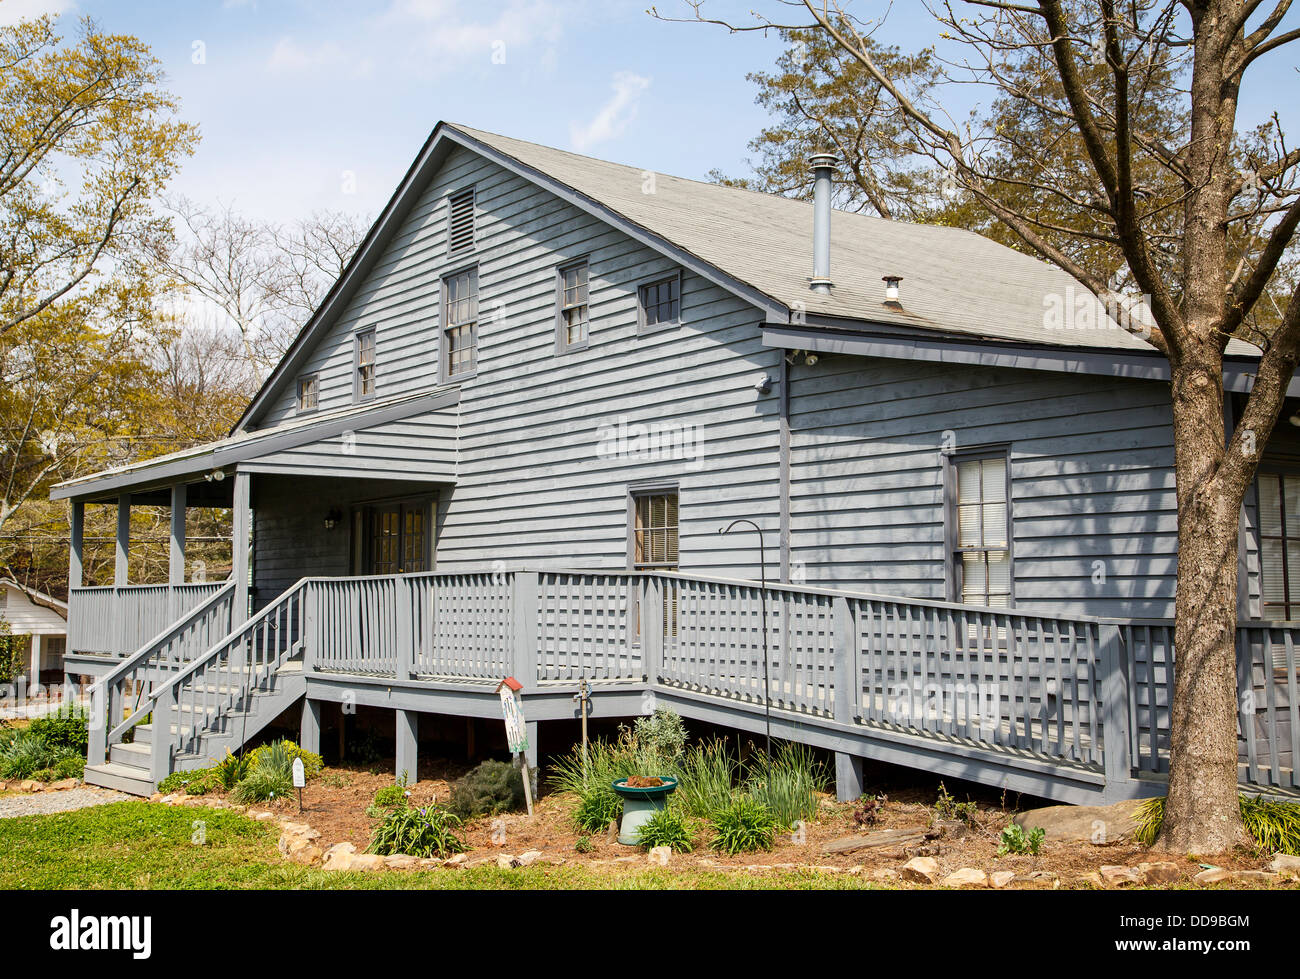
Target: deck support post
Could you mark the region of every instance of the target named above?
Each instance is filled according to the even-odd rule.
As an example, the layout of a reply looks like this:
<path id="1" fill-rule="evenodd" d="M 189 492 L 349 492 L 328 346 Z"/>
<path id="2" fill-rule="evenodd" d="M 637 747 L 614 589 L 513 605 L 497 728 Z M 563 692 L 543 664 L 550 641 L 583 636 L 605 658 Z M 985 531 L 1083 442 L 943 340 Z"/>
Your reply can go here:
<path id="1" fill-rule="evenodd" d="M 70 545 L 69 568 L 69 589 L 78 588 L 84 585 L 83 559 L 84 549 L 84 521 L 85 503 L 80 500 L 72 500 L 70 511 Z"/>
<path id="2" fill-rule="evenodd" d="M 316 754 L 320 754 L 321 722 L 321 701 L 304 697 L 301 716 L 299 744 L 302 749 Z"/>
<path id="3" fill-rule="evenodd" d="M 30 672 L 28 689 L 30 697 L 40 685 L 40 672 L 42 656 L 43 638 L 41 634 L 35 633 L 30 636 Z"/>
<path id="4" fill-rule="evenodd" d="M 129 584 L 129 552 L 131 501 L 131 494 L 123 494 L 118 497 L 114 583 L 118 588 Z"/>
<path id="5" fill-rule="evenodd" d="M 1128 787 L 1132 779 L 1130 752 L 1130 690 L 1125 649 L 1118 625 L 1102 623 L 1099 627 L 1099 668 L 1101 672 L 1101 695 L 1103 768 L 1105 779 L 1103 798 L 1106 803 L 1124 800 L 1129 797 Z"/>
<path id="6" fill-rule="evenodd" d="M 396 709 L 395 714 L 396 728 L 395 777 L 400 780 L 405 774 L 407 786 L 416 784 L 418 777 L 418 714 L 414 711 Z"/>
<path id="7" fill-rule="evenodd" d="M 539 752 L 538 748 L 539 726 L 538 721 L 526 721 L 525 724 L 528 746 L 524 755 L 530 775 L 530 787 L 535 806 L 538 789 L 538 770 Z"/>
<path id="8" fill-rule="evenodd" d="M 848 725 L 856 723 L 858 706 L 861 701 L 861 686 L 857 656 L 856 626 L 851 605 L 846 597 L 835 597 L 832 601 L 832 627 L 834 662 L 833 680 L 834 684 L 833 716 L 837 723 Z M 863 773 L 862 760 L 851 754 L 836 751 L 835 758 L 836 788 L 838 800 L 842 802 L 856 801 L 863 794 Z"/>
<path id="9" fill-rule="evenodd" d="M 183 482 L 171 486 L 170 534 L 169 539 L 169 561 L 168 565 L 170 602 L 169 617 L 171 621 L 176 621 L 181 616 L 180 596 L 176 587 L 185 583 L 185 560 L 187 487 Z"/>

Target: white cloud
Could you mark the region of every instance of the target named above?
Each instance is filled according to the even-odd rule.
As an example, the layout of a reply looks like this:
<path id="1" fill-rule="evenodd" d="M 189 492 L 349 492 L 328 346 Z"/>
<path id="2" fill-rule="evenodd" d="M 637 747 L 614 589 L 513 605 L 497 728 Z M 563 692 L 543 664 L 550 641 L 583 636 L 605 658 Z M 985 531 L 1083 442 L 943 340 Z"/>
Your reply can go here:
<path id="1" fill-rule="evenodd" d="M 486 63 L 503 45 L 507 64 L 511 59 L 511 50 L 539 42 L 554 45 L 562 34 L 566 11 L 554 0 L 512 0 L 492 19 L 478 20 L 465 18 L 466 3 L 449 0 L 394 0 L 380 20 L 381 27 L 391 30 L 405 32 L 422 52 L 436 56 L 438 65 L 445 67 L 478 59 Z"/>
<path id="2" fill-rule="evenodd" d="M 268 61 L 268 67 L 271 71 L 286 74 L 303 73 L 326 69 L 345 72 L 355 77 L 368 75 L 374 66 L 368 58 L 355 58 L 335 42 L 325 42 L 308 47 L 300 44 L 290 37 L 284 37 L 277 42 Z"/>
<path id="3" fill-rule="evenodd" d="M 626 71 L 615 73 L 612 81 L 613 95 L 598 111 L 594 117 L 584 124 L 574 122 L 570 124 L 570 139 L 573 146 L 578 152 L 586 152 L 593 147 L 620 136 L 634 119 L 637 113 L 641 96 L 650 86 L 651 79 Z"/>
<path id="4" fill-rule="evenodd" d="M 36 18 L 45 14 L 63 14 L 75 6 L 72 0 L 1 0 L 0 5 L 0 26 L 10 26 L 24 19 Z"/>

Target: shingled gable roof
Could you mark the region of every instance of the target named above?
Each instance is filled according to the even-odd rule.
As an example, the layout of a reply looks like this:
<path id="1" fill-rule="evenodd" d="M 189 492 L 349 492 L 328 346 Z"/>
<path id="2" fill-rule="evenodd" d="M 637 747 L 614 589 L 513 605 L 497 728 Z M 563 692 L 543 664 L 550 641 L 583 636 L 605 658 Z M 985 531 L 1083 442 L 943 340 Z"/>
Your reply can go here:
<path id="1" fill-rule="evenodd" d="M 812 249 L 812 206 L 802 201 L 656 173 L 650 186 L 650 172 L 451 123 L 439 123 L 342 277 L 246 411 L 237 429 L 252 421 L 309 350 L 311 343 L 350 295 L 445 155 L 449 143 L 466 147 L 562 196 L 754 303 L 770 322 L 789 323 L 793 312 L 810 322 L 830 319 L 846 325 L 875 325 L 986 341 L 1131 354 L 1155 354 L 1153 346 L 1106 320 L 1110 328 L 1064 329 L 1045 326 L 1045 309 L 1050 296 L 1067 305 L 1088 294 L 1082 285 L 1060 269 L 966 230 L 885 220 L 865 214 L 834 211 L 831 236 L 831 295 L 822 297 L 809 289 Z M 901 306 L 884 303 L 883 275 L 903 276 Z M 1250 356 L 1255 350 L 1233 340 L 1230 353 Z"/>

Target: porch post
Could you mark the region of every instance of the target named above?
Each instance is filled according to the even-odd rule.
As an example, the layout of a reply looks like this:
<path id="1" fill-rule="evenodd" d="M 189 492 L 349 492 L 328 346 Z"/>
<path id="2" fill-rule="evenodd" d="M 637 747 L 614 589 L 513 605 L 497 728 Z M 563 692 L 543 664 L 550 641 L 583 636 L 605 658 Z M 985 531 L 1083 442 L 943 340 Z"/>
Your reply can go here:
<path id="1" fill-rule="evenodd" d="M 834 671 L 834 719 L 841 724 L 854 724 L 861 697 L 859 669 L 856 653 L 856 630 L 852 608 L 847 597 L 835 597 L 833 601 Z M 863 793 L 863 769 L 861 759 L 849 753 L 835 752 L 835 765 L 837 799 L 842 802 L 856 801 Z"/>
<path id="2" fill-rule="evenodd" d="M 234 478 L 232 510 L 232 577 L 234 584 L 232 599 L 232 628 L 242 625 L 248 619 L 249 585 L 250 492 L 250 474 L 236 471 Z"/>
<path id="3" fill-rule="evenodd" d="M 119 588 L 128 585 L 129 571 L 129 553 L 131 498 L 131 494 L 121 494 L 118 498 L 114 584 Z"/>
<path id="4" fill-rule="evenodd" d="M 84 515 L 85 503 L 80 500 L 71 500 L 70 525 L 69 588 L 78 588 L 84 584 L 83 560 L 84 546 Z"/>
<path id="5" fill-rule="evenodd" d="M 184 584 L 185 578 L 185 553 L 186 531 L 187 487 L 183 482 L 171 486 L 170 540 L 169 553 L 169 575 L 170 619 L 175 622 L 180 616 L 180 598 L 176 586 Z"/>
<path id="6" fill-rule="evenodd" d="M 299 745 L 304 750 L 319 754 L 320 750 L 321 716 L 321 701 L 304 697 L 301 719 Z"/>
<path id="7" fill-rule="evenodd" d="M 1099 628 L 1099 667 L 1101 671 L 1101 696 L 1103 767 L 1104 776 L 1103 799 L 1108 803 L 1130 798 L 1128 790 L 1132 777 L 1130 751 L 1130 723 L 1129 710 L 1131 693 L 1124 639 L 1117 625 L 1103 623 Z"/>
<path id="8" fill-rule="evenodd" d="M 30 697 L 39 685 L 43 643 L 43 635 L 34 632 L 30 638 L 30 670 L 28 691 Z"/>
<path id="9" fill-rule="evenodd" d="M 418 777 L 418 714 L 414 711 L 398 709 L 395 711 L 396 729 L 396 752 L 395 777 L 400 780 L 405 773 L 408 786 L 416 784 Z"/>

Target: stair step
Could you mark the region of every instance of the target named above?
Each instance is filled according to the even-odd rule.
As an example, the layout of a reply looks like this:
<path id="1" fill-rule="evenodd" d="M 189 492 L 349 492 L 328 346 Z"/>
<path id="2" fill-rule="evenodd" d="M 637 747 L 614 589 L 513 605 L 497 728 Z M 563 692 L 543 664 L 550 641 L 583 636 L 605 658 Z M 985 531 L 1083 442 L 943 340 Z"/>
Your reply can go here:
<path id="1" fill-rule="evenodd" d="M 151 749 L 150 744 L 118 743 L 110 747 L 110 762 L 141 768 L 147 772 L 150 763 Z"/>
<path id="2" fill-rule="evenodd" d="M 83 780 L 88 784 L 116 790 L 137 796 L 148 797 L 153 794 L 155 787 L 147 769 L 113 762 L 101 765 L 86 766 Z"/>

